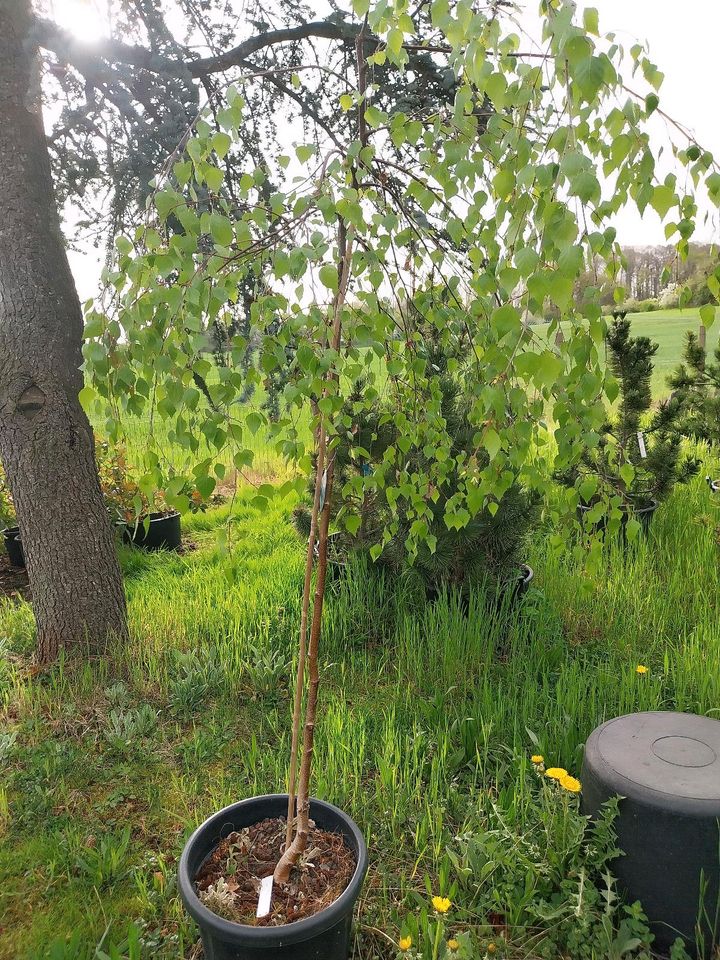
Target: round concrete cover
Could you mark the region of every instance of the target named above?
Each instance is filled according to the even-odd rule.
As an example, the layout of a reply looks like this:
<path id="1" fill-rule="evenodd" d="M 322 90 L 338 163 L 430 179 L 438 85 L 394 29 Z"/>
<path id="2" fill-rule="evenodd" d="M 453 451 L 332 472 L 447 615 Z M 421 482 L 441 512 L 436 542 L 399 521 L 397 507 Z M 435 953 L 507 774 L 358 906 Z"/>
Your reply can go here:
<path id="1" fill-rule="evenodd" d="M 720 808 L 720 721 L 696 715 L 670 712 L 645 712 L 620 717 L 605 723 L 596 732 L 596 755 L 606 767 L 606 773 L 612 771 L 620 795 L 633 796 L 633 784 L 643 793 L 648 790 L 660 794 L 705 802 L 717 801 Z"/>

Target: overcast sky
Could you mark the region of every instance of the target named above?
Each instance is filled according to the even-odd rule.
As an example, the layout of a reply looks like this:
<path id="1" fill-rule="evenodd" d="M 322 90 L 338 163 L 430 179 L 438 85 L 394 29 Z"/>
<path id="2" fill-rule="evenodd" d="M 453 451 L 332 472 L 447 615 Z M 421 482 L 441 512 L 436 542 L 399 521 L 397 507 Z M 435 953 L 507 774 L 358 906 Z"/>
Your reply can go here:
<path id="1" fill-rule="evenodd" d="M 718 40 L 720 36 L 720 0 L 599 0 L 586 4 L 599 10 L 601 32 L 614 31 L 619 41 L 627 48 L 636 39 L 649 42 L 651 58 L 666 75 L 660 94 L 662 110 L 694 132 L 699 142 L 720 158 L 720 110 L 718 106 Z M 653 210 L 648 210 L 643 218 L 628 210 L 617 221 L 620 240 L 626 244 L 649 244 L 666 242 L 659 219 Z M 699 228 L 695 239 L 705 241 L 720 239 L 716 222 Z M 663 138 L 664 130 L 658 129 L 657 136 Z"/>
<path id="2" fill-rule="evenodd" d="M 720 157 L 720 111 L 717 104 L 719 83 L 717 46 L 720 35 L 720 0 L 615 0 L 595 0 L 591 5 L 599 10 L 601 31 L 615 31 L 619 42 L 628 47 L 636 40 L 648 40 L 652 58 L 666 75 L 661 92 L 661 108 L 693 130 L 699 142 Z M 46 0 L 51 15 L 82 38 L 91 42 L 103 29 L 104 0 Z M 617 217 L 616 224 L 620 240 L 625 244 L 651 244 L 665 242 L 658 216 L 649 209 L 643 218 L 629 210 Z M 95 251 L 71 254 L 71 263 L 81 297 L 86 298 L 96 293 L 99 270 L 99 259 Z M 699 227 L 694 239 L 706 241 L 720 238 L 717 223 Z M 534 20 L 535 0 L 528 0 L 526 17 L 529 25 Z M 660 140 L 666 136 L 661 127 L 655 133 Z"/>

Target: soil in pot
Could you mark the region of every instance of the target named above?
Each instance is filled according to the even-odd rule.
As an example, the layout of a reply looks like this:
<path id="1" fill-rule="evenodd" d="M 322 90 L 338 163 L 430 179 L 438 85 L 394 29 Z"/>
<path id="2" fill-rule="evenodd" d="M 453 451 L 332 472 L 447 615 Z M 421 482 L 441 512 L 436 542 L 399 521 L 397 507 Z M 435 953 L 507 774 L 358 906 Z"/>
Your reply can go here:
<path id="1" fill-rule="evenodd" d="M 289 924 L 308 918 L 325 909 L 339 898 L 348 885 L 356 869 L 356 858 L 340 833 L 319 829 L 312 822 L 307 849 L 286 884 L 274 887 L 270 913 L 261 919 L 256 917 L 260 881 L 272 873 L 284 850 L 286 831 L 286 818 L 279 817 L 266 819 L 230 834 L 219 843 L 197 872 L 195 882 L 198 895 L 202 903 L 220 917 L 241 924 L 259 926 L 276 926 Z"/>
<path id="2" fill-rule="evenodd" d="M 199 899 L 196 878 L 221 842 L 232 832 L 239 832 L 266 819 L 278 818 L 282 823 L 287 814 L 288 800 L 286 793 L 250 798 L 230 805 L 212 815 L 197 828 L 185 846 L 178 867 L 178 888 L 185 907 L 199 926 L 206 960 L 348 960 L 351 951 L 353 913 L 364 881 L 368 862 L 367 849 L 360 830 L 347 814 L 330 804 L 313 798 L 310 802 L 310 816 L 319 828 L 342 835 L 356 865 L 346 888 L 336 900 L 313 915 L 287 924 L 258 926 L 233 922 L 217 915 Z"/>

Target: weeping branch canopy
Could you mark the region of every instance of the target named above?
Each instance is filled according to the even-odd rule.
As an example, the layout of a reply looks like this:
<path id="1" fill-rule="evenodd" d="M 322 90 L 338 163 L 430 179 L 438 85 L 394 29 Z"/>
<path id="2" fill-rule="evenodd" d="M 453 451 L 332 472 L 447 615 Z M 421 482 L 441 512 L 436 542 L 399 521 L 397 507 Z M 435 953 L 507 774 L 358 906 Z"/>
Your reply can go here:
<path id="1" fill-rule="evenodd" d="M 316 19 L 308 6 L 283 0 L 269 13 L 259 1 L 234 5 L 230 0 L 175 0 L 167 6 L 140 0 L 124 3 L 110 2 L 111 35 L 88 44 L 45 17 L 35 17 L 32 40 L 44 51 L 48 69 L 46 91 L 59 116 L 49 136 L 59 200 L 73 200 L 84 212 L 78 228 L 99 243 L 134 224 L 149 195 L 155 173 L 183 141 L 203 102 L 216 102 L 221 91 L 240 73 L 264 76 L 266 82 L 244 92 L 250 106 L 241 136 L 241 155 L 249 155 L 272 176 L 274 163 L 289 125 L 301 125 L 306 137 L 338 143 L 347 138 L 349 118 L 337 108 L 338 99 L 355 85 L 356 43 L 360 37 L 365 55 L 377 50 L 382 42 L 363 22 L 337 9 L 324 19 Z M 420 114 L 452 102 L 456 86 L 454 73 L 448 66 L 449 49 L 420 8 L 413 42 L 407 44 L 412 74 L 406 76 L 391 63 L 373 66 L 370 81 L 377 85 L 377 106 Z M 227 192 L 231 193 L 240 174 L 234 150 L 224 160 Z M 295 71 L 303 72 L 302 86 L 292 78 Z"/>

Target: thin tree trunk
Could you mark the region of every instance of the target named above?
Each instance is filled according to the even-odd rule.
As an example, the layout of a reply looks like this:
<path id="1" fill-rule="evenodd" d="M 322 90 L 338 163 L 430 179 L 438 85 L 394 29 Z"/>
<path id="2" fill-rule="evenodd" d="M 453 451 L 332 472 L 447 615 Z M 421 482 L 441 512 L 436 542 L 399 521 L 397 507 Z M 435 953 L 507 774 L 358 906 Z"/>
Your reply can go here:
<path id="1" fill-rule="evenodd" d="M 315 544 L 317 533 L 317 521 L 321 496 L 322 480 L 325 464 L 326 440 L 325 433 L 319 431 L 316 443 L 317 456 L 314 498 L 311 516 L 311 524 L 307 548 L 300 630 L 299 651 L 294 702 L 290 766 L 288 784 L 288 808 L 286 834 L 286 850 L 291 846 L 295 813 L 295 794 L 297 782 L 299 735 L 300 731 L 307 648 L 307 631 Z"/>
<path id="2" fill-rule="evenodd" d="M 307 656 L 309 682 L 304 724 L 302 758 L 297 796 L 296 832 L 292 842 L 285 850 L 274 871 L 274 883 L 283 883 L 288 880 L 291 869 L 306 848 L 308 839 L 310 798 L 309 787 L 314 741 L 319 685 L 318 655 L 321 632 L 327 562 L 328 533 L 330 520 L 334 466 L 334 456 L 326 457 L 326 417 L 321 413 L 318 428 L 315 491 L 311 526 L 318 529 L 318 558 L 315 591 Z M 333 303 L 331 345 L 335 351 L 340 349 L 342 335 L 342 312 L 349 280 L 353 241 L 353 233 L 347 234 L 341 220 L 339 234 L 338 290 Z M 295 745 L 295 762 L 297 762 L 297 745 L 299 738 L 300 712 L 294 718 L 293 741 Z M 320 503 L 319 491 L 324 477 L 326 481 L 325 498 L 318 522 Z M 309 604 L 310 580 L 306 577 L 303 601 L 304 608 Z M 289 802 L 289 810 L 293 801 L 292 795 Z"/>
<path id="3" fill-rule="evenodd" d="M 60 650 L 87 644 L 92 651 L 100 651 L 110 636 L 127 636 L 125 600 L 110 519 L 99 487 L 92 430 L 77 398 L 84 381 L 81 372 L 82 313 L 66 255 L 54 195 L 40 104 L 40 73 L 37 52 L 28 35 L 30 20 L 29 0 L 0 0 L 0 455 L 15 502 L 32 591 L 38 636 L 38 657 L 42 662 L 56 658 Z"/>
<path id="4" fill-rule="evenodd" d="M 296 831 L 293 841 L 286 849 L 274 872 L 274 882 L 283 883 L 287 881 L 292 867 L 307 847 L 309 832 L 309 816 L 310 802 L 309 785 L 312 762 L 318 698 L 319 678 L 318 657 L 327 564 L 327 543 L 330 515 L 330 496 L 333 478 L 333 460 L 328 464 L 326 499 L 320 519 L 318 542 L 318 560 L 310 637 L 307 657 L 309 684 L 303 732 L 303 747 L 297 798 L 297 818 Z"/>

